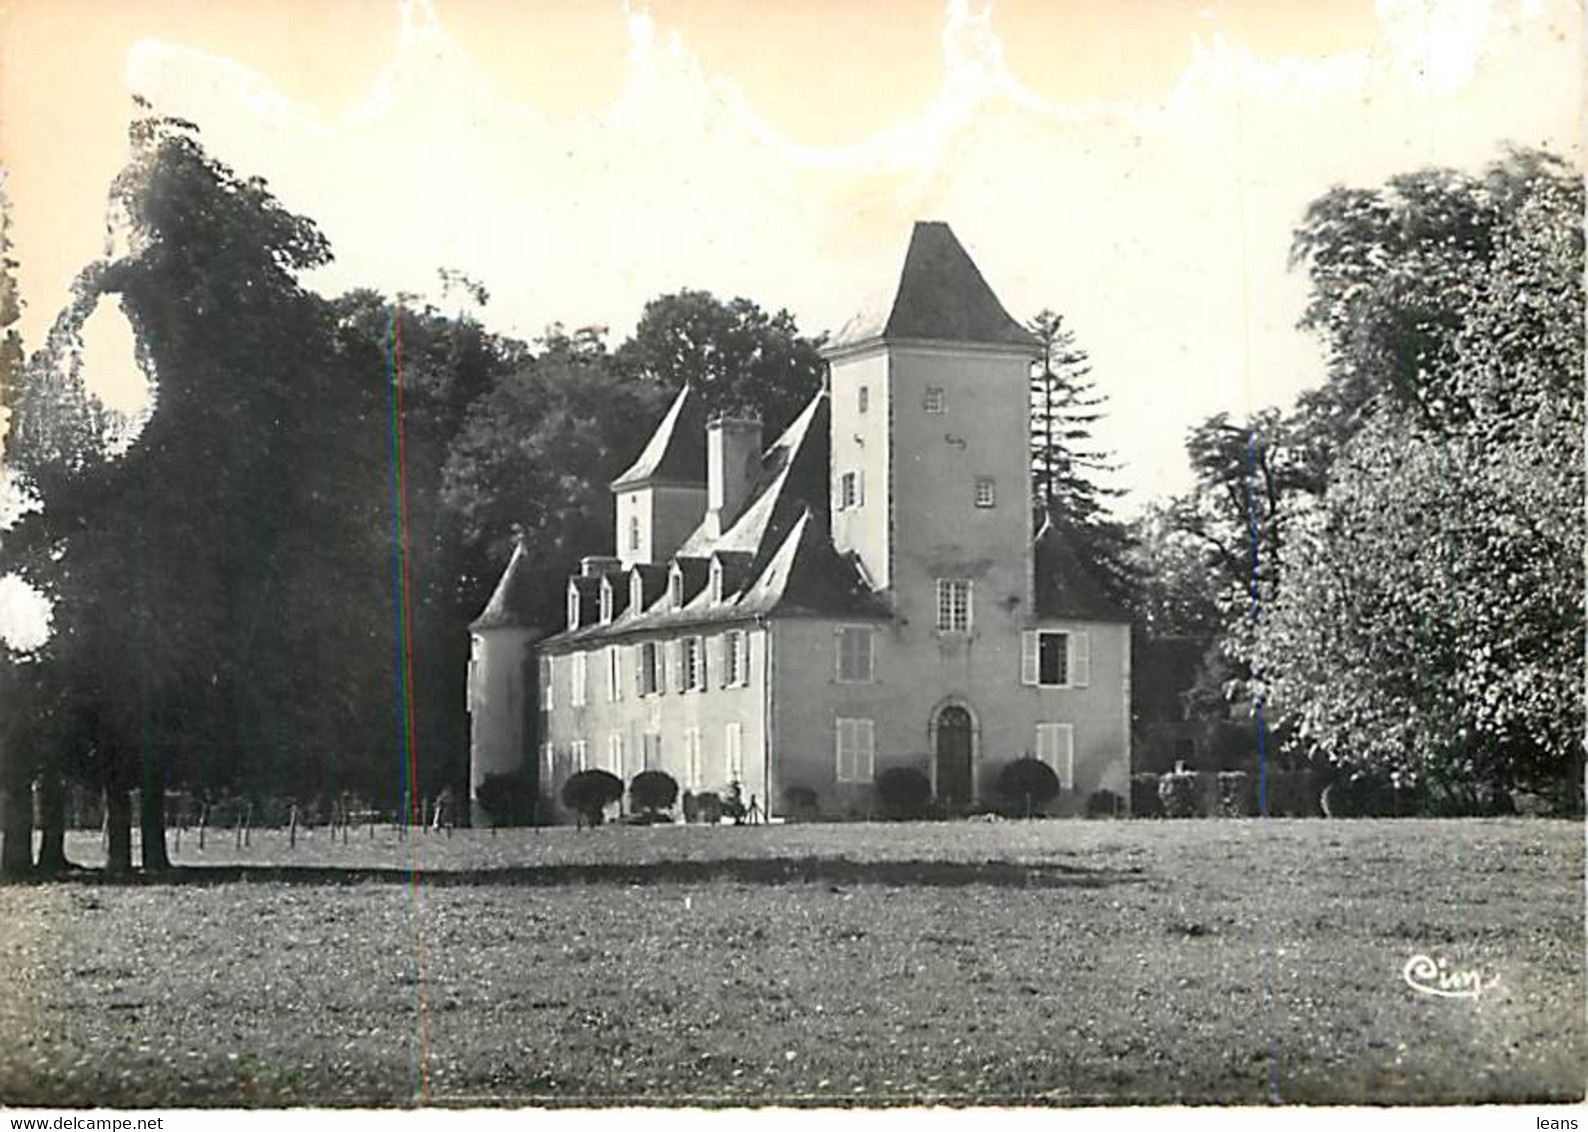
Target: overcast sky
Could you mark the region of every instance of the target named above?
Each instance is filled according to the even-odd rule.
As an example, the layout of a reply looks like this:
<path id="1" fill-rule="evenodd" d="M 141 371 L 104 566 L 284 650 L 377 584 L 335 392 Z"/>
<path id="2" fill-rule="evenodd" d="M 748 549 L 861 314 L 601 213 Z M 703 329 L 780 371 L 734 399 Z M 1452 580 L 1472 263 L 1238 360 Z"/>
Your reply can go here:
<path id="1" fill-rule="evenodd" d="M 650 296 L 689 285 L 791 309 L 808 333 L 834 328 L 894 280 L 912 220 L 947 219 L 1016 318 L 1052 306 L 1074 325 L 1112 410 L 1101 435 L 1120 457 L 1131 506 L 1187 485 L 1184 432 L 1207 413 L 1285 403 L 1322 373 L 1316 342 L 1294 330 L 1306 282 L 1285 267 L 1290 234 L 1307 203 L 1336 183 L 1366 184 L 1431 164 L 1477 167 L 1510 142 L 1578 156 L 1581 48 L 1578 5 L 1550 0 L 1227 0 L 1001 0 L 984 3 L 692 0 L 535 2 L 424 0 L 15 0 L 0 13 L 0 151 L 8 170 L 30 350 L 58 310 L 73 271 L 102 250 L 105 186 L 124 158 L 130 91 L 200 125 L 207 147 L 243 172 L 265 176 L 285 205 L 318 221 L 338 258 L 311 283 L 330 293 L 358 284 L 435 295 L 437 267 L 459 268 L 489 287 L 488 325 L 529 338 L 550 322 L 608 325 L 619 340 Z M 90 377 L 111 403 L 130 407 L 141 395 L 120 315 L 107 309 L 92 322 Z"/>

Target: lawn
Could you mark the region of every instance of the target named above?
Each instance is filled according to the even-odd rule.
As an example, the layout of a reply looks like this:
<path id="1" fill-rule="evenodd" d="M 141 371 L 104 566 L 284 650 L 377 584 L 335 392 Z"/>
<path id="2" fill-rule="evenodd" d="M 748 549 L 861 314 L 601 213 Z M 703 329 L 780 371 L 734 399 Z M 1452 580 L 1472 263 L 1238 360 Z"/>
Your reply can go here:
<path id="1" fill-rule="evenodd" d="M 346 845 L 317 831 L 289 849 L 283 832 L 258 832 L 239 850 L 230 831 L 211 831 L 202 854 L 188 831 L 170 883 L 113 885 L 94 880 L 0 887 L 0 1104 L 249 1105 L 253 1104 L 948 1103 L 1419 1103 L 1580 1099 L 1585 1067 L 1583 834 L 1569 822 L 1509 820 L 1040 822 L 460 832 L 452 836 L 356 830 Z M 1403 967 L 1418 953 L 1484 979 L 1478 999 L 1420 995 L 1403 980 Z M 69 846 L 76 861 L 94 863 L 98 839 L 84 835 Z"/>

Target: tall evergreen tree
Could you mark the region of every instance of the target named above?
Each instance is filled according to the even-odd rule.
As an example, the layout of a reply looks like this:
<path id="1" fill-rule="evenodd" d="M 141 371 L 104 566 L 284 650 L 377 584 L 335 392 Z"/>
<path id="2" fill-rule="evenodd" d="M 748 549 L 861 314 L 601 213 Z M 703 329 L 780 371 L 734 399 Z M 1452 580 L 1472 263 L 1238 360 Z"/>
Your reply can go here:
<path id="1" fill-rule="evenodd" d="M 1030 390 L 1033 503 L 1037 525 L 1048 519 L 1071 532 L 1082 556 L 1114 599 L 1131 606 L 1137 584 L 1128 554 L 1130 541 L 1126 528 L 1111 515 L 1111 504 L 1123 491 L 1106 481 L 1119 467 L 1110 454 L 1097 444 L 1093 428 L 1103 418 L 1106 401 L 1091 377 L 1091 361 L 1060 314 L 1045 308 L 1027 326 L 1038 339 L 1041 352 L 1031 368 Z"/>

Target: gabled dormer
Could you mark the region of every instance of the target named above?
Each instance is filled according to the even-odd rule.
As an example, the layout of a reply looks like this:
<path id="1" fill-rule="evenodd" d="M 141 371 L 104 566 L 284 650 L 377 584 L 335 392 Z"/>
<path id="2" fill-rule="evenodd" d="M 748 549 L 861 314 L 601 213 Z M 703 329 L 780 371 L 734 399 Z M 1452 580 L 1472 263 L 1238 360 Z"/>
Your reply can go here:
<path id="1" fill-rule="evenodd" d="M 567 608 L 567 630 L 572 631 L 596 623 L 598 614 L 599 579 L 582 576 L 573 576 L 569 581 L 566 594 Z"/>
<path id="2" fill-rule="evenodd" d="M 710 563 L 708 559 L 689 557 L 675 558 L 670 568 L 668 584 L 669 608 L 675 611 L 684 608 L 704 589 L 709 579 Z"/>
<path id="3" fill-rule="evenodd" d="M 702 398 L 688 385 L 681 389 L 636 461 L 610 484 L 615 496 L 616 525 L 615 544 L 622 566 L 666 562 L 704 518 L 708 502 L 707 477 L 706 420 Z"/>

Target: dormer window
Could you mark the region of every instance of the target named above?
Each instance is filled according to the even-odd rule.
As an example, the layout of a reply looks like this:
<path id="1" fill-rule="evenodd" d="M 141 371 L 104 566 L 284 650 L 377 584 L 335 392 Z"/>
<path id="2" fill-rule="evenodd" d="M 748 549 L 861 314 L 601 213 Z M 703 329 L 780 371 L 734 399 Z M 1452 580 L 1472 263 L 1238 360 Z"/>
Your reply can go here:
<path id="1" fill-rule="evenodd" d="M 580 605 L 578 589 L 570 583 L 567 596 L 567 624 L 569 631 L 579 629 Z"/>
<path id="2" fill-rule="evenodd" d="M 643 584 L 643 579 L 637 571 L 631 575 L 630 582 L 631 591 L 629 606 L 637 614 L 644 611 Z"/>
<path id="3" fill-rule="evenodd" d="M 611 622 L 613 615 L 614 596 L 610 580 L 604 578 L 600 587 L 600 600 L 599 613 L 601 624 L 607 624 Z"/>
<path id="4" fill-rule="evenodd" d="M 670 576 L 669 588 L 671 608 L 676 610 L 684 608 L 684 586 L 682 573 L 676 566 Z"/>
<path id="5" fill-rule="evenodd" d="M 720 560 L 714 558 L 711 565 L 710 580 L 710 600 L 714 603 L 720 604 L 724 599 L 724 581 L 722 568 Z"/>

